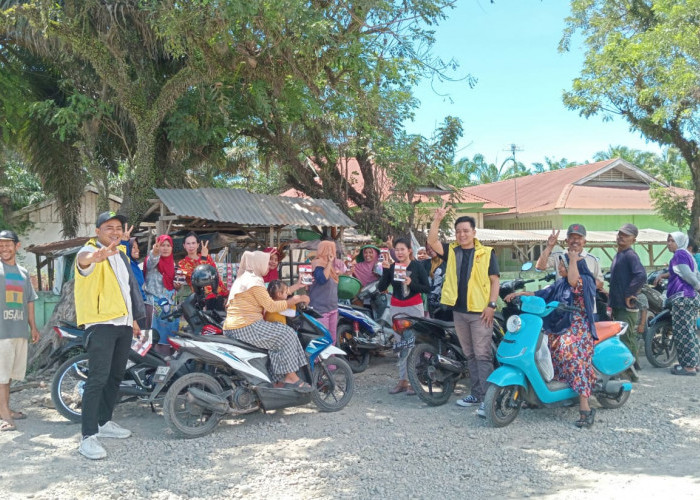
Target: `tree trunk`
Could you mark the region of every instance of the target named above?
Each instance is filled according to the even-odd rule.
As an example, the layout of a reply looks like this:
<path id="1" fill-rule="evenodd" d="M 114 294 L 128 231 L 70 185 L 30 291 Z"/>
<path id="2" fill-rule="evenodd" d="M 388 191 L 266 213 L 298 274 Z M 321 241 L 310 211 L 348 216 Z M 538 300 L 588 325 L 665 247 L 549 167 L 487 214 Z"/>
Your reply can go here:
<path id="1" fill-rule="evenodd" d="M 155 153 L 157 128 L 137 127 L 137 146 L 134 161 L 135 174 L 131 181 L 125 184 L 123 191 L 123 202 L 119 212 L 128 217 L 130 223 L 134 224 L 140 221 L 143 215 L 150 206 L 149 199 L 154 197 L 153 190 L 155 183 Z"/>
<path id="2" fill-rule="evenodd" d="M 76 322 L 75 304 L 74 295 L 74 279 L 64 284 L 61 291 L 61 297 L 50 319 L 42 329 L 40 333 L 40 341 L 36 344 L 30 344 L 29 348 L 28 363 L 28 371 L 32 372 L 44 366 L 48 360 L 49 356 L 53 349 L 59 344 L 61 340 L 52 328 L 62 321 L 72 323 Z"/>

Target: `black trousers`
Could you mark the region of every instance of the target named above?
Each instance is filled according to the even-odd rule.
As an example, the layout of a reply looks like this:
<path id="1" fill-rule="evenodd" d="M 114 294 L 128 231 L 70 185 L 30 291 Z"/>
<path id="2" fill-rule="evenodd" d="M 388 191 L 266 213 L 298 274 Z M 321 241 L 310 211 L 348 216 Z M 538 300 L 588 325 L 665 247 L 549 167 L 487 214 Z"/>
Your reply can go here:
<path id="1" fill-rule="evenodd" d="M 82 407 L 82 436 L 89 436 L 98 433 L 98 425 L 103 425 L 112 419 L 112 414 L 117 400 L 119 387 L 125 371 L 133 335 L 133 328 L 129 326 L 117 326 L 106 324 L 92 326 L 86 331 L 89 373 L 83 394 Z"/>

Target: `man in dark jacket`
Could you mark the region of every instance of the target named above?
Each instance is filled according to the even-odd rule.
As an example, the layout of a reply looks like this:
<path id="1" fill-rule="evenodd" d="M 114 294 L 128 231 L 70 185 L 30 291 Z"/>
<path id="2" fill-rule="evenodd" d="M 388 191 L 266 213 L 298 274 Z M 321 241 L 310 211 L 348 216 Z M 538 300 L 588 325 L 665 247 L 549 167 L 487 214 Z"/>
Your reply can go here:
<path id="1" fill-rule="evenodd" d="M 646 271 L 642 265 L 639 257 L 632 248 L 639 231 L 635 225 L 629 223 L 623 225 L 619 230 L 617 236 L 617 244 L 618 250 L 612 262 L 610 282 L 609 305 L 612 309 L 613 319 L 628 323 L 629 327 L 621 339 L 636 358 L 638 349 L 637 342 L 637 329 L 638 307 L 636 303 L 637 296 L 646 280 Z"/>

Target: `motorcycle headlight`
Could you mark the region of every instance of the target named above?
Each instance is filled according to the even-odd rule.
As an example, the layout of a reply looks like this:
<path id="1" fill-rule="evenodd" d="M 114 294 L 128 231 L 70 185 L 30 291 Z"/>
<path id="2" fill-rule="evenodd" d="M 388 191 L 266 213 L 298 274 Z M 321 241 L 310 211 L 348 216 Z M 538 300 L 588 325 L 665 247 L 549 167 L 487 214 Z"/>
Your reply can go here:
<path id="1" fill-rule="evenodd" d="M 507 331 L 514 333 L 518 332 L 521 327 L 522 321 L 519 315 L 514 315 L 507 319 L 506 326 Z"/>

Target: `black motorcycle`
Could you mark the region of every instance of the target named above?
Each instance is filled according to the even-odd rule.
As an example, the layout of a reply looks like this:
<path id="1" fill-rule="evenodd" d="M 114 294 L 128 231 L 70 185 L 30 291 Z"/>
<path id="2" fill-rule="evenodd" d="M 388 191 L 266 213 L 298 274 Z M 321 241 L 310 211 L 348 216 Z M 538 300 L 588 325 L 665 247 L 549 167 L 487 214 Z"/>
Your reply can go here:
<path id="1" fill-rule="evenodd" d="M 67 419 L 78 424 L 81 420 L 83 391 L 89 374 L 88 355 L 83 346 L 84 330 L 77 328 L 68 329 L 65 325 L 60 335 L 68 340 L 62 349 L 66 352 L 78 351 L 78 353 L 65 361 L 57 370 L 52 380 L 51 389 L 51 397 L 56 410 Z M 137 400 L 151 402 L 150 396 L 156 385 L 155 379 L 159 369 L 168 366 L 168 361 L 152 348 L 143 356 L 131 349 L 125 374 L 119 389 L 119 403 Z M 184 329 L 193 335 L 217 335 L 222 333 L 222 319 L 216 312 L 203 310 L 204 302 L 194 292 L 162 319 L 168 319 L 183 316 L 189 325 Z M 197 367 L 186 367 L 178 372 L 179 377 Z M 153 329 L 152 340 L 154 344 L 158 342 L 158 333 Z"/>
<path id="2" fill-rule="evenodd" d="M 448 322 L 435 319 L 414 317 L 399 314 L 394 317 L 394 330 L 401 334 L 410 329 L 415 337 L 415 344 L 409 353 L 407 360 L 407 373 L 411 385 L 420 399 L 429 405 L 436 406 L 444 404 L 450 397 L 458 380 L 468 375 L 467 361 L 458 339 L 453 322 Z M 492 340 L 492 351 L 495 359 L 498 344 L 502 337 L 498 333 L 500 327 L 495 320 Z"/>
<path id="3" fill-rule="evenodd" d="M 645 354 L 649 362 L 654 366 L 660 368 L 665 368 L 670 366 L 677 361 L 677 352 L 673 337 L 673 333 L 671 313 L 671 303 L 681 294 L 675 294 L 665 300 L 663 310 L 650 319 L 648 325 L 644 340 L 645 350 Z M 696 317 L 696 333 L 700 334 L 700 322 Z"/>

